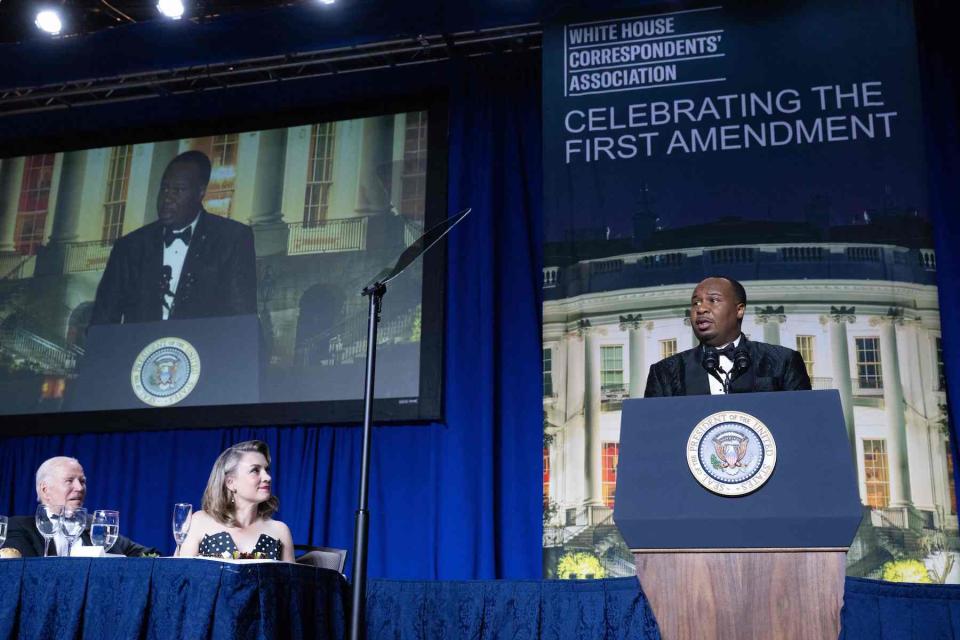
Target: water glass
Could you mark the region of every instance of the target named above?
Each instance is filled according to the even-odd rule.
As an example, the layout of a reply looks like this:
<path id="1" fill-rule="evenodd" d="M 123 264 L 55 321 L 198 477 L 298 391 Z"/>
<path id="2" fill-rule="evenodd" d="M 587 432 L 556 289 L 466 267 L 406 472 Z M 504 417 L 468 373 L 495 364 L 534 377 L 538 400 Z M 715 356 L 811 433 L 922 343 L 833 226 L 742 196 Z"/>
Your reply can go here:
<path id="1" fill-rule="evenodd" d="M 192 504 L 186 503 L 176 503 L 174 509 L 172 523 L 173 533 L 176 543 L 176 549 L 175 556 L 179 556 L 181 547 L 187 536 L 190 528 L 192 512 Z"/>
<path id="2" fill-rule="evenodd" d="M 67 547 L 65 556 L 70 557 L 74 543 L 75 543 L 87 526 L 87 510 L 84 508 L 65 508 L 61 520 L 62 533 L 67 540 Z"/>
<path id="3" fill-rule="evenodd" d="M 6 516 L 0 516 L 0 547 L 1 549 L 6 540 L 7 532 L 8 520 Z"/>
<path id="4" fill-rule="evenodd" d="M 49 542 L 56 534 L 60 529 L 62 516 L 64 509 L 64 505 L 45 505 L 41 503 L 37 508 L 35 518 L 35 523 L 39 533 L 44 539 L 44 557 L 48 557 Z"/>
<path id="5" fill-rule="evenodd" d="M 108 552 L 116 542 L 119 534 L 119 525 L 120 519 L 119 512 L 114 510 L 101 510 L 95 510 L 91 527 L 91 543 L 97 546 L 103 546 L 105 552 Z"/>

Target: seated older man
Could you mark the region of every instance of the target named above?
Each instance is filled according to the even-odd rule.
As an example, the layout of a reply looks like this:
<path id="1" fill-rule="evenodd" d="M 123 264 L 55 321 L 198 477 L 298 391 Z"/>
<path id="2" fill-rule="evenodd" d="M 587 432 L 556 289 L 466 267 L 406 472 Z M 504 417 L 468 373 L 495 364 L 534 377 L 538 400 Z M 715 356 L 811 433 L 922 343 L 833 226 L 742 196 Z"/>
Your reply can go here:
<path id="1" fill-rule="evenodd" d="M 45 505 L 63 505 L 69 508 L 82 508 L 86 492 L 86 479 L 83 468 L 76 459 L 68 457 L 53 457 L 41 464 L 36 473 L 36 488 L 38 501 Z M 44 556 L 44 540 L 35 526 L 35 516 L 14 516 L 9 519 L 6 546 L 17 549 L 24 557 Z M 141 556 L 146 553 L 156 553 L 155 549 L 144 547 L 120 535 L 109 552 L 134 557 Z M 59 534 L 54 537 L 58 553 L 66 550 L 67 546 L 66 538 Z M 82 534 L 81 539 L 85 545 L 90 545 L 89 526 Z"/>

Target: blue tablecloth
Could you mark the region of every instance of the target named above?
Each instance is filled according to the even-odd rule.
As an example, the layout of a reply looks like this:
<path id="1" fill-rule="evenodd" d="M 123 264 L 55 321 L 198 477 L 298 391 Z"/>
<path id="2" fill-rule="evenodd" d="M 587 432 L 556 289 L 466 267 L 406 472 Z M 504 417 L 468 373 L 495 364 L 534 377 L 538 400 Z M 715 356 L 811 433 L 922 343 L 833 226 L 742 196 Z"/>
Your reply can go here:
<path id="1" fill-rule="evenodd" d="M 368 640 L 387 639 L 401 640 L 428 639 L 432 640 L 478 638 L 601 640 L 659 640 L 660 634 L 652 612 L 636 577 L 602 580 L 568 581 L 472 581 L 454 582 L 373 580 L 367 588 L 367 615 Z"/>
<path id="2" fill-rule="evenodd" d="M 841 640 L 960 640 L 960 585 L 948 585 L 901 584 L 847 577 L 845 586 L 844 603 L 841 615 Z"/>
<path id="3" fill-rule="evenodd" d="M 38 559 L 0 560 L 0 640 L 42 638 L 199 638 L 307 638 L 342 640 L 345 636 L 347 585 L 340 574 L 311 567 L 281 563 L 233 564 L 202 560 L 148 559 Z M 367 624 L 369 640 L 457 639 L 462 638 L 657 640 L 660 636 L 653 614 L 636 578 L 588 581 L 404 581 L 373 579 L 368 585 Z M 841 619 L 841 640 L 895 640 L 960 639 L 960 586 L 897 584 L 848 577 Z"/>
<path id="4" fill-rule="evenodd" d="M 233 564 L 206 560 L 168 559 L 98 559 L 36 558 L 20 560 L 0 560 L 0 640 L 43 638 L 142 638 L 167 640 L 173 638 L 307 638 L 340 640 L 344 635 L 347 584 L 337 572 L 286 563 Z"/>
<path id="5" fill-rule="evenodd" d="M 158 638 L 212 638 L 223 640 L 258 638 L 311 638 L 341 640 L 345 637 L 347 585 L 336 572 L 282 563 L 232 564 L 203 560 L 146 559 L 52 559 L 0 560 L 0 640 L 11 638 Z M 474 581 L 452 582 L 373 580 L 368 585 L 367 624 L 369 639 L 513 638 L 524 639 L 659 640 L 655 619 L 635 577 L 593 581 Z"/>

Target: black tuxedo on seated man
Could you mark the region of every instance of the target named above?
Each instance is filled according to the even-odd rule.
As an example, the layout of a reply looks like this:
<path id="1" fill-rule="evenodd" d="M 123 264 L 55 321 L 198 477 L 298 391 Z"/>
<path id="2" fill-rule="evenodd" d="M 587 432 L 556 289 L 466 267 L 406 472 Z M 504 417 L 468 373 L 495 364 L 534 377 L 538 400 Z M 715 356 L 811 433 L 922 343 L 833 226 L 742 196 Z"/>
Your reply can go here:
<path id="1" fill-rule="evenodd" d="M 5 547 L 17 549 L 23 557 L 42 557 L 44 553 L 44 540 L 37 529 L 34 516 L 14 516 L 9 518 L 7 537 Z M 139 557 L 145 554 L 158 554 L 158 550 L 138 544 L 123 536 L 118 536 L 117 540 L 108 553 L 132 557 Z M 81 535 L 78 544 L 81 540 L 84 545 L 91 546 L 89 525 Z M 55 543 L 51 540 L 49 553 L 56 556 Z"/>
<path id="2" fill-rule="evenodd" d="M 785 347 L 750 341 L 743 335 L 737 348 L 746 350 L 750 358 L 750 366 L 730 383 L 730 393 L 801 390 L 811 390 L 811 383 L 800 353 Z M 697 395 L 707 395 L 711 393 L 707 371 L 702 367 L 703 344 L 696 347 L 671 356 L 652 365 L 649 371 L 644 397 L 655 397 Z"/>

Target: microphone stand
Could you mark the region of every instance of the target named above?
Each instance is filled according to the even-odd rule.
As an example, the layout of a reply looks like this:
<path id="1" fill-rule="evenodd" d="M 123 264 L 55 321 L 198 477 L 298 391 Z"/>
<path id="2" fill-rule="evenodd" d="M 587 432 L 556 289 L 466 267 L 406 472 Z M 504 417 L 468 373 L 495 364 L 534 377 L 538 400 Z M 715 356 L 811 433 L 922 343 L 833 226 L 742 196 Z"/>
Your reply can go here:
<path id="1" fill-rule="evenodd" d="M 359 498 L 355 521 L 353 572 L 353 583 L 349 637 L 354 640 L 361 640 L 364 636 L 364 621 L 369 521 L 368 503 L 370 454 L 372 431 L 372 414 L 374 390 L 377 333 L 382 307 L 382 298 L 386 291 L 385 283 L 376 281 L 363 289 L 362 295 L 369 297 L 367 344 L 364 396 L 364 405 L 361 460 Z"/>
<path id="2" fill-rule="evenodd" d="M 748 366 L 738 366 L 738 363 L 734 362 L 733 368 L 728 372 L 724 372 L 724 378 L 722 381 L 717 374 L 715 378 L 721 381 L 723 389 L 724 394 L 730 394 L 730 385 L 747 370 Z"/>
<path id="3" fill-rule="evenodd" d="M 727 393 L 727 380 L 721 377 L 719 371 L 723 371 L 718 367 L 714 367 L 716 368 L 707 369 L 707 372 L 716 380 L 721 384 L 723 389 L 724 393 Z"/>
<path id="4" fill-rule="evenodd" d="M 360 293 L 368 298 L 368 323 L 364 393 L 364 407 L 358 507 L 355 519 L 354 552 L 352 568 L 353 587 L 351 595 L 350 621 L 348 635 L 349 640 L 362 640 L 366 637 L 364 628 L 369 520 L 368 499 L 369 489 L 370 455 L 372 440 L 372 419 L 378 325 L 382 309 L 382 299 L 386 291 L 386 284 L 399 275 L 413 262 L 437 243 L 458 223 L 473 210 L 468 208 L 450 217 L 428 230 L 402 253 L 394 266 L 384 269 Z"/>

